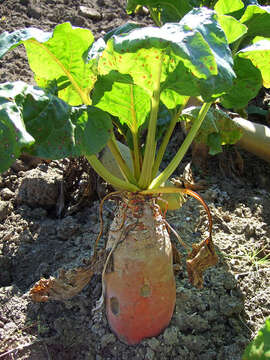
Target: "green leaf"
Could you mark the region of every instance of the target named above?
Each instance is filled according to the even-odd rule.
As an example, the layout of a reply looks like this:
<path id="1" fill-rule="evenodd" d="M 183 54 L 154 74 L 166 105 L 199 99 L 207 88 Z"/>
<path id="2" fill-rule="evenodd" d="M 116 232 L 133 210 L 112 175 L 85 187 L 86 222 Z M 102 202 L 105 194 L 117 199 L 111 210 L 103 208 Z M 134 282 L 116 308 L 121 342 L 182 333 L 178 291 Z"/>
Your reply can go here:
<path id="1" fill-rule="evenodd" d="M 227 38 L 228 43 L 230 44 L 239 39 L 247 32 L 247 27 L 243 24 L 242 24 L 237 20 L 234 17 L 226 15 L 218 15 L 218 20 Z"/>
<path id="2" fill-rule="evenodd" d="M 209 148 L 209 154 L 214 156 L 215 155 L 222 152 L 222 141 L 220 133 L 210 133 L 207 138 L 206 143 L 206 144 Z"/>
<path id="3" fill-rule="evenodd" d="M 244 352 L 242 360 L 265 360 L 270 359 L 270 318 L 267 318 L 265 324 L 263 328 L 259 330 L 258 334 L 254 340 L 248 345 Z"/>
<path id="4" fill-rule="evenodd" d="M 112 127 L 112 122 L 110 116 L 105 112 L 98 108 L 91 106 L 83 106 L 81 107 L 72 107 L 71 114 L 71 120 L 75 127 L 75 140 L 79 148 L 82 155 L 91 155 L 96 154 L 104 148 L 108 141 L 111 137 Z"/>
<path id="5" fill-rule="evenodd" d="M 95 86 L 94 91 L 92 96 L 93 104 L 103 110 L 119 118 L 121 125 L 126 124 L 133 133 L 136 133 L 145 121 L 150 111 L 151 106 L 149 94 L 143 89 L 133 83 L 129 76 L 121 76 L 116 72 L 112 72 L 107 75 L 99 78 Z M 122 79 L 122 82 L 118 81 Z"/>
<path id="6" fill-rule="evenodd" d="M 218 96 L 232 86 L 233 73 L 231 53 L 224 33 L 221 29 L 214 12 L 204 8 L 193 11 L 184 17 L 179 24 L 166 24 L 161 28 L 151 27 L 136 29 L 125 35 L 112 37 L 108 42 L 105 50 L 99 60 L 99 73 L 104 76 L 114 69 L 121 74 L 130 74 L 134 83 L 152 95 L 156 88 L 161 64 L 161 90 L 170 89 L 181 95 L 201 96 L 207 101 Z M 187 81 L 182 81 L 183 86 L 176 85 L 177 79 L 181 81 L 184 76 Z M 161 95 L 162 100 L 167 107 L 166 96 Z M 167 81 L 170 76 L 173 81 Z M 188 25 L 194 23 L 193 28 Z"/>
<path id="7" fill-rule="evenodd" d="M 213 73 L 204 81 L 200 80 L 200 93 L 206 102 L 208 102 L 218 97 L 231 88 L 233 79 L 235 75 L 232 69 L 233 62 L 230 50 L 228 46 L 226 37 L 217 20 L 217 15 L 214 11 L 204 8 L 193 10 L 181 20 L 181 24 L 192 24 L 192 28 L 200 32 L 210 47 L 214 56 L 217 67 L 217 74 Z"/>
<path id="8" fill-rule="evenodd" d="M 34 142 L 34 138 L 25 130 L 24 124 L 21 118 L 21 113 L 19 107 L 15 104 L 9 100 L 1 96 L 0 97 L 0 173 L 8 169 L 16 159 L 20 156 L 22 149 L 26 149 L 31 147 Z"/>
<path id="9" fill-rule="evenodd" d="M 92 155 L 100 151 L 107 143 L 111 135 L 110 131 L 112 127 L 111 120 L 109 116 L 101 110 L 90 106 L 78 107 L 72 107 L 54 95 L 48 94 L 42 89 L 28 85 L 22 82 L 16 82 L 0 84 L 0 171 L 6 170 L 23 151 L 29 152 L 35 156 L 51 159 L 58 159 L 69 156 Z"/>
<path id="10" fill-rule="evenodd" d="M 228 115 L 224 112 L 222 110 L 211 108 L 208 112 L 195 138 L 195 142 L 200 143 L 206 144 L 209 148 L 209 152 L 212 156 L 222 151 L 221 145 L 234 144 L 241 138 L 242 134 L 241 130 L 233 123 Z M 180 120 L 185 120 L 192 123 L 197 117 L 200 111 L 200 107 L 189 107 L 183 111 L 182 115 Z"/>
<path id="11" fill-rule="evenodd" d="M 256 36 L 252 41 L 253 44 L 257 42 L 262 40 L 266 40 L 270 41 L 270 37 L 268 37 Z"/>
<path id="12" fill-rule="evenodd" d="M 234 66 L 234 70 L 237 76 L 232 87 L 231 91 L 221 97 L 221 104 L 226 108 L 241 109 L 245 107 L 251 99 L 255 97 L 258 93 L 262 85 L 262 76 L 260 70 L 255 67 L 250 60 L 242 57 L 238 53 L 235 57 Z"/>
<path id="13" fill-rule="evenodd" d="M 73 28 L 70 23 L 64 23 L 55 27 L 53 33 L 47 33 L 33 28 L 29 31 L 23 30 L 9 34 L 6 32 L 2 40 L 5 46 L 3 53 L 8 50 L 8 45 L 10 45 L 10 49 L 19 44 L 24 44 L 27 54 L 30 67 L 35 74 L 35 79 L 38 86 L 45 88 L 55 79 L 58 87 L 58 96 L 71 105 L 90 104 L 89 93 L 92 88 L 96 78 L 91 69 L 91 63 L 85 63 L 84 58 L 94 39 L 92 34 L 89 30 L 80 28 Z"/>
<path id="14" fill-rule="evenodd" d="M 248 38 L 252 38 L 256 36 L 269 36 L 270 32 L 270 6 L 248 5 L 243 15 L 240 20 L 241 23 L 245 24 L 248 28 L 247 36 Z"/>
<path id="15" fill-rule="evenodd" d="M 219 15 L 226 15 L 231 14 L 242 9 L 244 6 L 243 2 L 240 0 L 220 0 L 215 4 L 214 9 Z"/>
<path id="16" fill-rule="evenodd" d="M 255 67 L 259 69 L 262 75 L 263 83 L 263 84 L 266 88 L 270 88 L 270 60 L 269 62 L 270 56 L 270 41 L 268 40 L 261 40 L 253 44 L 244 49 L 240 50 L 238 53 L 239 57 L 250 59 Z"/>

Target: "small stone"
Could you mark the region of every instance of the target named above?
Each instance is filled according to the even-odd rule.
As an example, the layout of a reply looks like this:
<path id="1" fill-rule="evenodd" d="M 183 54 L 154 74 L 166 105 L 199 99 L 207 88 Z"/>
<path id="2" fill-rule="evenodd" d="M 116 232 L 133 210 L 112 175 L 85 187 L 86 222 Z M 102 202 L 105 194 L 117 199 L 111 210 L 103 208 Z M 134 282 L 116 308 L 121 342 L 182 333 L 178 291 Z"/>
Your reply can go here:
<path id="1" fill-rule="evenodd" d="M 14 195 L 14 193 L 8 188 L 3 188 L 0 192 L 0 199 L 5 200 L 10 200 Z"/>
<path id="2" fill-rule="evenodd" d="M 102 15 L 95 9 L 83 6 L 80 6 L 79 9 L 79 14 L 83 16 L 91 19 L 100 20 L 102 17 Z"/>
<path id="3" fill-rule="evenodd" d="M 8 215 L 12 212 L 12 205 L 8 202 L 4 201 L 0 201 L 0 221 L 2 221 L 6 219 Z"/>
<path id="4" fill-rule="evenodd" d="M 111 344 L 115 343 L 116 339 L 115 335 L 111 333 L 108 333 L 102 336 L 100 342 L 101 344 L 101 348 L 103 348 L 110 344 Z"/>

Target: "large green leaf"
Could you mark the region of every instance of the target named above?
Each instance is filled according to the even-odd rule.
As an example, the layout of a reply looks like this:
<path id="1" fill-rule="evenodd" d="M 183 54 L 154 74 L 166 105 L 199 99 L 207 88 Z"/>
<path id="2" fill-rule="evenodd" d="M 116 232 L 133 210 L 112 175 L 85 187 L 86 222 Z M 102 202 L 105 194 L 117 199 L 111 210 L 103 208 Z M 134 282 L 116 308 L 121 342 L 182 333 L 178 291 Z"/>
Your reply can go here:
<path id="1" fill-rule="evenodd" d="M 58 159 L 69 156 L 92 155 L 99 152 L 106 144 L 110 138 L 112 125 L 110 117 L 103 111 L 92 106 L 76 107 L 72 107 L 54 95 L 46 93 L 42 89 L 28 85 L 22 82 L 16 82 L 0 84 L 0 171 L 6 170 L 23 151 L 29 152 L 33 155 L 50 159 Z"/>
<path id="2" fill-rule="evenodd" d="M 247 37 L 252 38 L 256 36 L 262 36 L 269 37 L 270 31 L 270 6 L 248 5 L 243 15 L 240 20 L 240 21 L 248 27 Z"/>
<path id="3" fill-rule="evenodd" d="M 32 28 L 14 32 L 10 34 L 5 32 L 1 37 L 0 42 L 4 42 L 4 47 L 2 51 L 2 55 L 9 49 L 11 49 L 18 45 L 23 44 L 26 48 L 29 64 L 35 75 L 35 79 L 38 86 L 45 88 L 50 85 L 51 81 L 56 80 L 58 89 L 58 96 L 71 105 L 79 105 L 85 103 L 89 104 L 89 93 L 96 78 L 91 69 L 91 64 L 84 61 L 85 54 L 93 42 L 94 39 L 92 34 L 89 30 L 80 28 L 73 28 L 70 23 L 64 23 L 55 27 L 53 33 L 48 33 Z"/>
<path id="4" fill-rule="evenodd" d="M 266 360 L 270 358 L 270 318 L 266 319 L 264 327 L 259 330 L 258 334 L 253 341 L 249 344 L 244 353 L 242 360 Z"/>
<path id="5" fill-rule="evenodd" d="M 231 14 L 240 10 L 243 8 L 244 8 L 244 3 L 240 0 L 218 0 L 214 7 L 214 10 L 220 15 L 226 15 Z"/>
<path id="6" fill-rule="evenodd" d="M 209 152 L 212 156 L 222 151 L 222 145 L 234 144 L 241 138 L 242 134 L 241 130 L 232 122 L 230 118 L 226 113 L 221 110 L 211 108 L 208 112 L 195 138 L 195 142 L 200 143 L 206 144 L 209 148 Z M 180 119 L 184 119 L 188 121 L 193 122 L 197 117 L 200 111 L 200 107 L 189 107 L 183 111 L 182 115 Z"/>
<path id="7" fill-rule="evenodd" d="M 226 15 L 218 15 L 218 20 L 227 38 L 228 43 L 230 44 L 239 39 L 245 34 L 247 33 L 247 27 L 239 21 L 234 18 L 234 17 Z"/>
<path id="8" fill-rule="evenodd" d="M 221 101 L 222 105 L 226 108 L 241 109 L 245 107 L 251 99 L 255 97 L 258 93 L 262 85 L 262 78 L 261 73 L 252 63 L 249 59 L 243 58 L 236 54 L 234 64 L 234 70 L 237 76 L 232 87 L 231 91 L 221 97 Z"/>
<path id="9" fill-rule="evenodd" d="M 232 59 L 225 35 L 217 21 L 217 17 L 214 12 L 205 8 L 201 8 L 193 11 L 185 16 L 179 24 L 166 24 L 161 28 L 149 27 L 140 29 L 136 29 L 125 35 L 112 37 L 108 42 L 105 50 L 99 60 L 99 71 L 101 75 L 105 75 L 115 70 L 122 74 L 129 74 L 132 78 L 134 83 L 142 88 L 151 95 L 156 90 L 161 66 L 161 90 L 170 89 L 181 95 L 189 95 L 196 96 L 200 94 L 208 102 L 230 88 L 234 74 L 232 68 Z M 161 95 L 162 100 L 167 107 L 166 97 Z M 167 80 L 170 76 L 172 81 Z M 189 24 L 194 24 L 191 28 Z M 186 81 L 181 81 L 184 77 Z"/>
<path id="10" fill-rule="evenodd" d="M 151 109 L 149 94 L 143 89 L 132 83 L 132 79 L 128 76 L 119 76 L 117 72 L 112 72 L 107 75 L 100 77 L 95 86 L 94 91 L 92 96 L 93 104 L 105 111 L 119 118 L 121 125 L 126 124 L 133 133 L 136 133 L 140 127 L 145 121 Z M 118 82 L 114 80 L 118 78 Z"/>
<path id="11" fill-rule="evenodd" d="M 210 47 L 212 52 L 213 53 L 217 68 L 217 73 L 213 73 L 205 80 L 199 80 L 200 93 L 206 101 L 210 101 L 226 92 L 232 86 L 232 82 L 235 75 L 232 69 L 233 63 L 230 50 L 228 46 L 226 37 L 217 20 L 217 15 L 214 11 L 204 8 L 193 10 L 182 19 L 180 23 L 185 25 L 192 24 L 192 28 L 200 32 Z"/>
<path id="12" fill-rule="evenodd" d="M 243 49 L 238 52 L 238 56 L 244 58 L 250 59 L 255 67 L 259 69 L 262 75 L 263 83 L 263 84 L 266 88 L 270 88 L 270 60 L 269 62 L 270 56 L 270 41 L 268 40 L 260 40 L 251 45 L 246 48 Z M 270 22 L 270 17 L 269 20 Z"/>

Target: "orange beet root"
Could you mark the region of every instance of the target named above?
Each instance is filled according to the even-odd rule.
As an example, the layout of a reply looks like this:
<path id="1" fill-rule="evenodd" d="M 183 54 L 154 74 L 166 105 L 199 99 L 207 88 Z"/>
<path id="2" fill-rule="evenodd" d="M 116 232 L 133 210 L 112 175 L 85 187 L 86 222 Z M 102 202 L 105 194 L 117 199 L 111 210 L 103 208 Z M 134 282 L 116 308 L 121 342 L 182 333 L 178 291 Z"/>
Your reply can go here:
<path id="1" fill-rule="evenodd" d="M 106 296 L 106 309 L 108 321 L 111 328 L 122 341 L 130 345 L 139 343 L 142 339 L 158 335 L 170 323 L 175 304 L 175 282 L 172 264 L 172 248 L 166 227 L 158 206 L 151 200 L 143 201 L 137 198 L 123 203 L 111 227 L 107 248 L 113 249 L 110 263 L 104 277 Z"/>

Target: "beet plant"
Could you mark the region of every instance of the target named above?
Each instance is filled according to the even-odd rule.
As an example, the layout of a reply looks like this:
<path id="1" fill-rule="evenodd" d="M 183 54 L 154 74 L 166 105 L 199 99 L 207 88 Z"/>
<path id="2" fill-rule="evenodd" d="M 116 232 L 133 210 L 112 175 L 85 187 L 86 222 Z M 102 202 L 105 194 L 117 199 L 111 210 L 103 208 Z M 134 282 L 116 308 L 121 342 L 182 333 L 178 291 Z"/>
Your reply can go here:
<path id="1" fill-rule="evenodd" d="M 0 84 L 0 168 L 2 172 L 9 168 L 22 152 L 48 159 L 85 156 L 97 174 L 117 190 L 112 194 L 119 197 L 118 209 L 109 231 L 106 249 L 98 250 L 97 241 L 89 264 L 70 272 L 61 272 L 59 278 L 41 279 L 31 291 L 33 299 L 41 301 L 66 298 L 75 294 L 89 282 L 92 273 L 102 268 L 102 285 L 109 325 L 121 340 L 129 344 L 136 344 L 146 337 L 158 335 L 170 322 L 175 303 L 175 282 L 173 270 L 173 251 L 167 229 L 168 225 L 158 203 L 170 208 L 170 194 L 189 194 L 201 201 L 208 213 L 210 236 L 198 245 L 193 245 L 187 259 L 187 269 L 191 282 L 198 287 L 202 287 L 204 270 L 218 261 L 211 238 L 211 218 L 208 208 L 199 195 L 190 190 L 165 186 L 166 182 L 177 168 L 204 121 L 213 102 L 218 98 L 230 93 L 235 77 L 231 50 L 224 32 L 218 22 L 216 12 L 202 7 L 186 14 L 179 23 L 168 23 L 160 27 L 143 27 L 137 24 L 129 23 L 108 33 L 104 38 L 95 41 L 89 30 L 73 27 L 68 23 L 57 25 L 53 32 L 45 32 L 31 27 L 0 35 L 0 57 L 22 43 L 25 47 L 30 67 L 34 73 L 37 86 L 32 86 L 20 81 Z M 158 172 L 173 130 L 189 98 L 198 96 L 203 100 L 201 108 L 192 114 L 190 130 L 166 169 Z M 119 169 L 118 175 L 99 159 L 99 152 L 106 147 L 113 158 Z M 115 137 L 115 131 L 120 131 L 126 141 L 132 164 L 128 164 Z M 208 128 L 213 118 L 208 116 Z"/>

